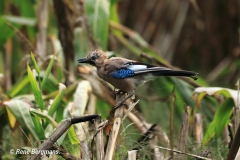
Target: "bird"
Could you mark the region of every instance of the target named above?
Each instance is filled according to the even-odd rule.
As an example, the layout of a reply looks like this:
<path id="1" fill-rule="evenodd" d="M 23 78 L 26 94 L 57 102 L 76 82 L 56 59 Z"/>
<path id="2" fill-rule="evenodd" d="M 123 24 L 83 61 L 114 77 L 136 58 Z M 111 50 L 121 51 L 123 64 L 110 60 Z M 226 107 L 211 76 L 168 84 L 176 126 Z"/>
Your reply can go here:
<path id="1" fill-rule="evenodd" d="M 108 58 L 105 52 L 99 49 L 96 49 L 91 51 L 83 58 L 76 60 L 80 63 L 87 63 L 97 68 L 97 73 L 98 77 L 109 83 L 119 90 L 123 92 L 128 93 L 128 98 L 134 94 L 137 87 L 141 86 L 146 82 L 154 79 L 160 76 L 172 76 L 189 77 L 197 80 L 197 73 L 192 71 L 180 70 L 176 70 L 165 67 L 161 67 L 146 63 L 128 59 L 120 57 L 114 57 Z M 116 104 L 115 108 L 118 107 Z"/>

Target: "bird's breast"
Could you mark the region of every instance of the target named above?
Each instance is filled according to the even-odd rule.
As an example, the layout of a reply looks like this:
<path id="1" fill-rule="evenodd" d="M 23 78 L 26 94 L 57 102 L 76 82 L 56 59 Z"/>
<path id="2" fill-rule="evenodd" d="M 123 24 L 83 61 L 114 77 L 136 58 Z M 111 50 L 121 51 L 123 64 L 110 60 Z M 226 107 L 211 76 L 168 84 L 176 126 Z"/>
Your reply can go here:
<path id="1" fill-rule="evenodd" d="M 117 79 L 110 77 L 105 79 L 107 80 L 106 81 L 113 85 L 116 88 L 121 90 L 125 92 L 128 92 L 132 90 L 135 90 L 137 86 L 136 84 L 137 84 L 135 79 L 133 78 L 131 78 Z"/>

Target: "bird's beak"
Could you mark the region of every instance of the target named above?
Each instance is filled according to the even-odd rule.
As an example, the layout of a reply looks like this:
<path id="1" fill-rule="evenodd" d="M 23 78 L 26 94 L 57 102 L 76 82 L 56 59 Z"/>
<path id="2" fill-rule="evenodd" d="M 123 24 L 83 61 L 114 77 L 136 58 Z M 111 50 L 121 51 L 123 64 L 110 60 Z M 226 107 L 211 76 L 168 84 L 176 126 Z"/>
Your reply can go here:
<path id="1" fill-rule="evenodd" d="M 89 62 L 86 58 L 83 58 L 76 60 L 80 63 L 88 63 Z"/>

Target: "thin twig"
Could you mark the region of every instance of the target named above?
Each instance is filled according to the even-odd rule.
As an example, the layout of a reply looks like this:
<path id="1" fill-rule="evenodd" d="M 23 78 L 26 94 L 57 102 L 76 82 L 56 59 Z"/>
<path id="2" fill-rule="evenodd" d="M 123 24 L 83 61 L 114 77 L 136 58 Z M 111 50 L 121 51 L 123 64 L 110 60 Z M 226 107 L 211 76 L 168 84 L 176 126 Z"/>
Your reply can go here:
<path id="1" fill-rule="evenodd" d="M 189 121 L 189 117 L 191 110 L 191 108 L 190 107 L 185 105 L 185 109 L 182 117 L 182 122 L 181 129 L 179 137 L 178 148 L 179 151 L 184 152 L 185 152 L 186 145 L 188 134 Z M 178 155 L 177 154 L 176 159 L 183 160 L 185 159 L 185 156 L 183 155 Z"/>
<path id="2" fill-rule="evenodd" d="M 6 25 L 13 29 L 16 34 L 20 37 L 29 49 L 29 51 L 35 51 L 35 48 L 26 36 L 17 28 L 10 23 L 8 22 L 4 22 Z"/>
<path id="3" fill-rule="evenodd" d="M 138 99 L 135 103 L 130 103 L 130 104 L 127 111 L 125 112 L 124 113 L 123 121 L 125 119 L 134 108 L 139 101 Z M 125 111 L 125 110 L 124 109 L 124 111 Z"/>
<path id="4" fill-rule="evenodd" d="M 238 79 L 237 84 L 237 91 L 238 89 L 237 96 L 237 103 L 235 107 L 234 108 L 234 113 L 233 111 L 234 115 L 234 124 L 233 122 L 234 135 L 235 135 L 237 131 L 237 127 L 238 127 L 240 122 L 239 118 L 240 112 L 239 99 L 240 85 L 240 79 Z"/>
<path id="5" fill-rule="evenodd" d="M 105 120 L 101 122 L 101 118 L 99 115 L 99 117 L 95 119 L 95 125 L 96 129 L 95 130 L 95 134 L 93 135 L 93 139 L 91 143 L 92 149 L 93 150 L 93 146 L 94 138 L 96 135 L 96 145 L 97 159 L 99 160 L 103 160 L 104 156 L 104 149 L 103 134 L 103 128 L 107 125 L 108 121 L 109 120 Z M 93 151 L 92 153 L 93 156 Z"/>
<path id="6" fill-rule="evenodd" d="M 163 102 L 168 101 L 169 97 L 165 97 L 153 96 L 147 97 L 146 95 L 142 95 L 141 97 L 141 95 L 137 95 L 137 97 L 145 101 L 150 101 L 148 102 L 157 101 L 165 101 Z"/>
<path id="7" fill-rule="evenodd" d="M 231 160 L 235 159 L 239 149 L 240 145 L 240 140 L 239 142 L 240 136 L 240 126 L 239 124 L 237 131 L 235 135 L 230 149 L 227 157 L 227 160 Z"/>
<path id="8" fill-rule="evenodd" d="M 153 159 L 156 160 L 164 160 L 164 155 L 161 151 L 160 153 L 160 149 L 154 146 L 156 146 L 158 142 L 158 136 L 155 135 L 150 141 L 149 144 L 150 147 L 153 151 Z"/>
<path id="9" fill-rule="evenodd" d="M 202 121 L 203 121 L 202 119 L 202 115 L 199 113 L 198 112 L 195 116 L 195 123 L 194 121 L 195 131 L 194 129 L 195 133 L 195 139 L 198 146 L 200 146 L 203 138 L 203 134 Z"/>
<path id="10" fill-rule="evenodd" d="M 128 160 L 137 160 L 137 152 L 138 154 L 137 150 L 130 150 L 132 151 L 128 151 Z"/>
<path id="11" fill-rule="evenodd" d="M 183 152 L 176 150 L 162 147 L 158 146 L 154 146 L 156 147 L 160 149 L 161 149 L 173 152 L 180 154 L 184 154 L 189 156 L 202 159 L 207 160 L 212 160 L 212 159 L 200 156 L 188 153 Z"/>
<path id="12" fill-rule="evenodd" d="M 39 146 L 38 150 L 49 150 L 52 146 L 63 134 L 64 133 L 65 133 L 72 124 L 70 119 L 63 121 L 59 127 L 52 133 L 50 137 Z M 33 160 L 38 159 L 40 158 L 41 154 L 33 154 L 29 159 L 29 160 Z"/>
<path id="13" fill-rule="evenodd" d="M 175 104 L 176 98 L 173 92 L 174 92 L 174 88 L 172 92 L 170 95 L 170 100 L 169 98 L 170 102 L 170 145 L 173 150 L 174 147 L 174 116 Z M 172 157 L 174 156 L 172 151 L 171 155 Z"/>
<path id="14" fill-rule="evenodd" d="M 79 160 L 81 159 L 67 152 L 67 150 L 62 146 L 58 146 L 54 144 L 51 149 L 54 150 L 58 150 L 59 151 L 59 155 L 65 159 L 70 160 Z"/>
<path id="15" fill-rule="evenodd" d="M 41 144 L 37 150 L 41 151 L 42 150 L 49 150 L 58 139 L 67 131 L 72 124 L 74 124 L 91 120 L 99 116 L 100 115 L 85 115 L 87 116 L 83 116 L 70 119 L 66 119 L 65 121 L 61 122 L 61 123 L 51 135 Z M 34 154 L 28 159 L 31 160 L 39 159 L 41 155 L 40 152 L 38 154 Z"/>
<path id="16" fill-rule="evenodd" d="M 137 141 L 138 147 L 136 147 L 130 150 L 140 150 L 143 146 L 144 143 L 145 145 L 147 141 L 150 140 L 151 137 L 153 137 L 154 128 L 158 125 L 157 124 L 153 124 L 145 134 L 141 136 L 139 140 Z"/>

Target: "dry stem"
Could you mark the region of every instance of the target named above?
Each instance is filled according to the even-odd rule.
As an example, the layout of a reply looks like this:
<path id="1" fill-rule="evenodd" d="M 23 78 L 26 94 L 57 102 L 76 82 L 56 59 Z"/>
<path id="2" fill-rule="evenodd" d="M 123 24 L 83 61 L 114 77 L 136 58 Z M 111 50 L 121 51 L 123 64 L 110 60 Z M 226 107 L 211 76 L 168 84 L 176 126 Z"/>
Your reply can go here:
<path id="1" fill-rule="evenodd" d="M 123 107 L 120 107 L 115 110 L 113 128 L 110 134 L 110 135 L 107 147 L 106 153 L 105 160 L 112 160 L 114 156 L 114 150 L 115 152 L 117 138 L 120 130 L 121 122 L 122 124 L 123 112 Z M 116 104 L 117 104 L 123 100 L 124 98 L 125 100 L 125 94 L 121 93 L 119 93 L 118 95 L 117 93 L 116 100 Z"/>

